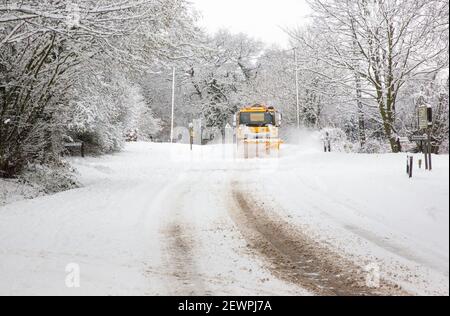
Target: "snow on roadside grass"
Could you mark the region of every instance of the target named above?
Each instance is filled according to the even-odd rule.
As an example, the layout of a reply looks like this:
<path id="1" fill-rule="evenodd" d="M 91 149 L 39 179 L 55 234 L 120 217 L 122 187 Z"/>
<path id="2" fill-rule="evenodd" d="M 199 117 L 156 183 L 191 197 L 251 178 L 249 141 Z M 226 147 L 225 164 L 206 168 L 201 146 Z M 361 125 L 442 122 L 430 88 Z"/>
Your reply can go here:
<path id="1" fill-rule="evenodd" d="M 42 194 L 39 189 L 34 187 L 30 185 L 25 184 L 15 179 L 0 179 L 0 206 L 19 201 L 25 199 L 29 199 L 34 198 Z"/>
<path id="2" fill-rule="evenodd" d="M 159 250 L 155 244 L 158 221 L 150 208 L 151 202 L 170 179 L 167 168 L 159 168 L 158 161 L 164 162 L 164 151 L 152 151 L 151 146 L 130 146 L 129 150 L 119 154 L 99 158 L 73 159 L 73 163 L 80 173 L 79 180 L 85 187 L 31 200 L 23 201 L 7 205 L 0 209 L 0 294 L 31 294 L 98 295 L 131 295 L 158 294 L 164 288 L 156 276 L 151 283 L 143 277 L 143 271 L 147 264 L 159 264 Z M 81 268 L 81 288 L 67 288 L 65 284 L 66 273 L 65 268 L 69 263 L 78 263 Z M 173 173 L 177 170 L 177 166 L 172 166 Z"/>
<path id="3" fill-rule="evenodd" d="M 59 165 L 55 166 L 31 165 L 28 166 L 17 179 L 0 179 L 0 206 L 26 199 L 31 199 L 48 194 L 51 194 L 75 188 L 78 186 L 73 174 L 74 170 L 63 160 Z"/>

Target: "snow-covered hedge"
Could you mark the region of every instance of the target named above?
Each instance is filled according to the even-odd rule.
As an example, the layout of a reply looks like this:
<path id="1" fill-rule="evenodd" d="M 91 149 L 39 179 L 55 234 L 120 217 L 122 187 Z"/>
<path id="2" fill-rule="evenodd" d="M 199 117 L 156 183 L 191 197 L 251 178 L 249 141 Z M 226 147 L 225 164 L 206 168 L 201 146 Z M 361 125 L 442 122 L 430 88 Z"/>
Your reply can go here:
<path id="1" fill-rule="evenodd" d="M 36 197 L 42 195 L 42 192 L 36 187 L 28 184 L 22 183 L 24 182 L 17 179 L 0 179 L 0 206 L 18 201 L 25 199 L 31 199 Z"/>
<path id="2" fill-rule="evenodd" d="M 447 135 L 447 138 L 444 140 L 439 149 L 440 154 L 449 154 L 449 139 Z"/>
<path id="3" fill-rule="evenodd" d="M 338 128 L 325 128 L 321 130 L 321 139 L 324 143 L 328 138 L 331 143 L 332 151 L 337 152 L 344 152 L 349 153 L 355 151 L 355 145 L 348 140 L 347 136 L 343 130 Z"/>
<path id="4" fill-rule="evenodd" d="M 358 143 L 351 142 L 348 138 L 346 134 L 342 129 L 336 128 L 325 128 L 320 131 L 320 137 L 321 141 L 325 143 L 328 137 L 331 143 L 331 148 L 333 152 L 358 153 L 376 154 L 377 153 L 386 153 L 391 152 L 390 147 L 388 142 L 386 141 L 375 139 L 371 139 L 367 140 L 365 146 L 361 147 L 362 146 Z"/>
<path id="5" fill-rule="evenodd" d="M 55 165 L 28 165 L 24 170 L 21 175 L 14 179 L 0 179 L 0 206 L 25 199 L 32 199 L 41 196 L 60 192 L 79 187 L 79 185 L 74 176 L 74 171 L 67 162 L 62 162 Z"/>
<path id="6" fill-rule="evenodd" d="M 34 188 L 35 189 L 44 194 L 48 194 L 60 192 L 78 187 L 79 185 L 74 176 L 75 171 L 68 163 L 64 161 L 55 165 L 28 165 L 24 172 L 19 178 L 19 182 Z"/>
<path id="7" fill-rule="evenodd" d="M 136 133 L 135 138 L 141 140 L 147 140 L 156 135 L 160 129 L 160 120 L 155 118 L 153 112 L 144 99 L 141 88 L 134 84 L 114 67 L 107 64 L 99 65 L 98 72 L 105 74 L 101 77 L 89 75 L 81 77 L 74 91 L 85 91 L 81 93 L 73 93 L 78 96 L 71 101 L 70 119 L 68 123 L 68 131 L 71 137 L 85 142 L 88 152 L 95 153 L 108 153 L 118 151 L 123 148 L 125 140 L 129 139 L 130 133 Z"/>
<path id="8" fill-rule="evenodd" d="M 359 148 L 359 152 L 362 153 L 372 154 L 381 153 L 386 153 L 391 152 L 390 146 L 389 145 L 386 141 L 374 139 L 370 139 L 368 140 L 367 140 L 364 146 L 357 145 Z"/>

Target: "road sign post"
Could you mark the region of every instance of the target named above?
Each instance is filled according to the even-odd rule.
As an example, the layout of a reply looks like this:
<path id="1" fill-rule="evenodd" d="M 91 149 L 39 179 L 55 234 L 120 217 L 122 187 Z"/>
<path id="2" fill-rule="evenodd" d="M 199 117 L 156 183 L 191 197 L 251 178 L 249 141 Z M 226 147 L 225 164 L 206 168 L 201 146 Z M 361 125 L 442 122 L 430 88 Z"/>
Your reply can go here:
<path id="1" fill-rule="evenodd" d="M 431 128 L 429 128 L 428 133 L 428 145 L 427 143 L 428 151 L 428 170 L 431 171 L 432 171 L 433 167 L 432 162 L 432 143 L 431 132 Z"/>
<path id="2" fill-rule="evenodd" d="M 329 133 L 327 131 L 324 141 L 324 151 L 327 152 L 331 152 L 331 138 Z"/>
<path id="3" fill-rule="evenodd" d="M 432 137 L 433 117 L 433 110 L 431 106 L 427 106 L 427 128 L 428 140 L 427 138 L 428 144 L 427 143 L 428 149 L 428 163 L 429 171 L 432 171 L 433 167 L 432 160 Z"/>

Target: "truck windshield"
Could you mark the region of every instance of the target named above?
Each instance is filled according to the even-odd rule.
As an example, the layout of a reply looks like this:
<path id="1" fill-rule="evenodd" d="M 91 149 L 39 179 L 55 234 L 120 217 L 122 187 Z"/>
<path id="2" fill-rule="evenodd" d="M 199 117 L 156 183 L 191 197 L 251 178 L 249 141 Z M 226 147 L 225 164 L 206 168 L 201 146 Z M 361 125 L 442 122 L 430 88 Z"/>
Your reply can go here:
<path id="1" fill-rule="evenodd" d="M 272 113 L 268 112 L 245 112 L 247 113 L 242 113 L 241 112 L 239 121 L 241 125 L 252 126 L 260 126 L 275 125 L 275 117 Z"/>

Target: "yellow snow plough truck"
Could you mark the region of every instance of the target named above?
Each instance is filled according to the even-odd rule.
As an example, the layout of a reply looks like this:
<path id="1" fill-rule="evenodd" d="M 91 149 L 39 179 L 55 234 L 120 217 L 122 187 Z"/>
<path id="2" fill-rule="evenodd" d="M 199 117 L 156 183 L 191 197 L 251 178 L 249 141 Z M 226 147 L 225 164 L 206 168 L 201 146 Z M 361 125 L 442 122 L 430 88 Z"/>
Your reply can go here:
<path id="1" fill-rule="evenodd" d="M 243 156 L 247 159 L 251 157 L 263 157 L 272 156 L 274 153 L 278 158 L 281 145 L 283 143 L 279 135 L 279 129 L 281 125 L 282 117 L 281 113 L 277 112 L 274 107 L 270 107 L 260 104 L 243 108 L 234 116 L 234 123 L 238 153 L 241 156 Z"/>

